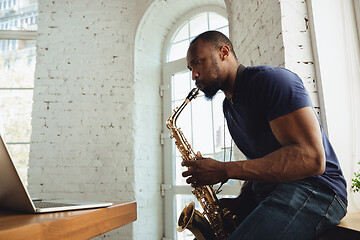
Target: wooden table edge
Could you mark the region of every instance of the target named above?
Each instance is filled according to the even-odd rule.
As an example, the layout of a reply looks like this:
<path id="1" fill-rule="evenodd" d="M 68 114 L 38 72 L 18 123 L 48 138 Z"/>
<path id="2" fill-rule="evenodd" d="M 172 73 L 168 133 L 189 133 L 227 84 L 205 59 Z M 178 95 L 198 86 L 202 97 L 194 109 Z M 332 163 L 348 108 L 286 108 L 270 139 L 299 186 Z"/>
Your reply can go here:
<path id="1" fill-rule="evenodd" d="M 22 226 L 0 231 L 0 239 L 79 239 L 88 239 L 99 235 L 106 232 L 120 227 L 137 220 L 137 205 L 136 201 L 130 201 L 128 202 L 114 202 L 112 206 L 101 208 L 63 212 L 50 213 L 34 214 L 20 215 L 35 219 L 47 214 L 60 214 L 65 213 L 63 217 L 55 217 L 54 220 L 41 222 L 37 223 L 35 222 Z"/>

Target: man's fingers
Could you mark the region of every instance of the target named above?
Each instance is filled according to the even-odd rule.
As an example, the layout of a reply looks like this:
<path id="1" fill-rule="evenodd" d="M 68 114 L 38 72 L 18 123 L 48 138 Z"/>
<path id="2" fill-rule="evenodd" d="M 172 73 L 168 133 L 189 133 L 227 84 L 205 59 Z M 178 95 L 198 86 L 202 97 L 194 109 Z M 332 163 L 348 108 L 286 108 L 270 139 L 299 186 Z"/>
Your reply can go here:
<path id="1" fill-rule="evenodd" d="M 183 166 L 190 167 L 191 166 L 195 166 L 196 165 L 195 161 L 191 160 L 183 160 L 181 164 Z"/>
<path id="2" fill-rule="evenodd" d="M 183 172 L 182 175 L 184 177 L 186 177 L 191 175 L 195 172 L 193 171 L 189 169 L 189 170 Z"/>
<path id="3" fill-rule="evenodd" d="M 192 187 L 194 188 L 199 187 L 203 185 L 202 183 L 195 180 L 195 178 L 191 177 L 190 177 L 185 181 L 189 184 L 191 184 L 191 188 Z"/>
<path id="4" fill-rule="evenodd" d="M 196 183 L 196 181 L 194 177 L 192 176 L 188 178 L 187 177 L 186 181 L 188 184 L 192 184 Z"/>
<path id="5" fill-rule="evenodd" d="M 196 159 L 199 160 L 200 159 L 204 159 L 203 156 L 202 156 L 200 151 L 198 151 L 196 155 Z"/>

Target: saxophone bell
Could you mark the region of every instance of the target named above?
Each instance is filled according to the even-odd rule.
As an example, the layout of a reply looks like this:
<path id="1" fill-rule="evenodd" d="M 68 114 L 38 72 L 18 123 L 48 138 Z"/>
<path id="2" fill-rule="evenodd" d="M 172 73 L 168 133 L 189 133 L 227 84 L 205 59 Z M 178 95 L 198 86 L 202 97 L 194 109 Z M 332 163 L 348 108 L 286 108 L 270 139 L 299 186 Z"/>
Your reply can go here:
<path id="1" fill-rule="evenodd" d="M 184 231 L 186 229 L 190 230 L 194 235 L 197 240 L 216 240 L 217 238 L 212 230 L 212 228 L 208 221 L 200 212 L 195 209 L 195 205 L 193 201 L 192 201 L 186 205 L 181 213 L 179 218 L 178 220 L 178 224 L 177 231 L 180 232 Z"/>

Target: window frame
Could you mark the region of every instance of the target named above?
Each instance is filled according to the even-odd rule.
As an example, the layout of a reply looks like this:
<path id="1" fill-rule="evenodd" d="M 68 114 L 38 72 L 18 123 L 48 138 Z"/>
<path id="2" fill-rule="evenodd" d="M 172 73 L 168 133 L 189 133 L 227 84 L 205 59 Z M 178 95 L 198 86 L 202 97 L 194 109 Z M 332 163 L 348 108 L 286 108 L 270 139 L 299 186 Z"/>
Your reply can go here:
<path id="1" fill-rule="evenodd" d="M 360 0 L 353 0 L 353 3 L 355 11 L 355 18 L 357 26 L 358 37 L 359 45 L 360 43 Z"/>
<path id="2" fill-rule="evenodd" d="M 37 40 L 37 31 L 31 30 L 0 30 L 0 40 Z"/>

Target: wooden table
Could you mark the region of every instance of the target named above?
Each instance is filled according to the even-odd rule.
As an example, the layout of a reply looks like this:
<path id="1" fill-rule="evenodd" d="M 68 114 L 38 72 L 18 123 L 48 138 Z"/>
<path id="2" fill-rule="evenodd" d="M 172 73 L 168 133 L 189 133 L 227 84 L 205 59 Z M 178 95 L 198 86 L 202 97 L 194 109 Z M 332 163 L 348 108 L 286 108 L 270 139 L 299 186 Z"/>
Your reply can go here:
<path id="1" fill-rule="evenodd" d="M 136 202 L 118 202 L 109 207 L 84 210 L 37 214 L 27 214 L 16 212 L 0 210 L 0 239 L 84 239 L 88 239 L 111 230 L 132 222 L 137 219 L 137 207 Z"/>
<path id="2" fill-rule="evenodd" d="M 351 240 L 355 240 L 360 239 L 360 214 L 359 212 L 356 212 L 352 213 L 347 213 L 345 217 L 340 221 L 340 224 L 329 231 L 323 236 L 319 239 L 322 240 L 337 240 L 342 239 L 347 240 L 347 239 Z"/>
<path id="3" fill-rule="evenodd" d="M 347 215 L 343 218 L 338 226 L 338 227 L 345 228 L 360 232 L 360 212 L 355 212 L 353 213 L 347 213 Z"/>

